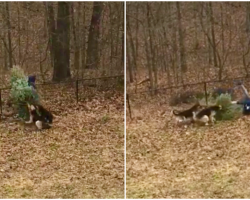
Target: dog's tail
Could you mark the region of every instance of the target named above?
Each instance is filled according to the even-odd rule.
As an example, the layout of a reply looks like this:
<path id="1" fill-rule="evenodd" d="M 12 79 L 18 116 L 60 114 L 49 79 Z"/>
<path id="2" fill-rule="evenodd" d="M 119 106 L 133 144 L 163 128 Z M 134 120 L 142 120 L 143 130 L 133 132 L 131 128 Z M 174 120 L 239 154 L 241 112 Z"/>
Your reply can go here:
<path id="1" fill-rule="evenodd" d="M 176 116 L 178 116 L 180 112 L 176 110 L 172 110 L 172 114 Z"/>
<path id="2" fill-rule="evenodd" d="M 170 116 L 171 120 L 174 116 L 178 116 L 178 114 L 179 112 L 173 109 L 170 114 Z"/>

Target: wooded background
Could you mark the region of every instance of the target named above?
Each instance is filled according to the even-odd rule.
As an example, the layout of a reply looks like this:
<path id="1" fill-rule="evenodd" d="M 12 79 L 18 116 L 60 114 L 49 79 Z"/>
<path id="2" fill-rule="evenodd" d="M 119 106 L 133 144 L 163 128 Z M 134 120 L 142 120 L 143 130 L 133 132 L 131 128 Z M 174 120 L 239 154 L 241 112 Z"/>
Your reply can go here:
<path id="1" fill-rule="evenodd" d="M 205 81 L 218 80 L 240 76 L 249 76 L 250 72 L 250 2 L 126 2 L 127 50 L 127 66 L 127 80 L 128 86 L 135 84 L 148 78 L 149 86 L 152 90 L 164 85 L 175 85 Z"/>
<path id="2" fill-rule="evenodd" d="M 0 2 L 0 25 L 1 29 L 0 34 L 0 70 L 2 83 L 4 83 L 10 68 L 15 65 L 21 66 L 27 74 L 32 74 L 39 75 L 43 81 L 51 80 L 56 81 L 62 81 L 71 78 L 84 78 L 122 74 L 124 70 L 124 2 Z"/>

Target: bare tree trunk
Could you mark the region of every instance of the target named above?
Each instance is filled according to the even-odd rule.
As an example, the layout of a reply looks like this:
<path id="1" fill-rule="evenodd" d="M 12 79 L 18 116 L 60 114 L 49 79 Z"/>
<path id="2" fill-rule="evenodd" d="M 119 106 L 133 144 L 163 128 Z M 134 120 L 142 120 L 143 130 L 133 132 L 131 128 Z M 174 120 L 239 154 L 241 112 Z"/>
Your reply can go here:
<path id="1" fill-rule="evenodd" d="M 86 32 L 85 28 L 83 28 L 82 47 L 83 51 L 82 49 L 82 78 L 84 77 L 84 73 L 86 66 Z M 83 24 L 87 23 L 86 22 L 86 2 L 83 2 Z"/>
<path id="2" fill-rule="evenodd" d="M 145 37 L 145 46 L 146 52 L 147 62 L 147 66 L 149 75 L 150 83 L 150 88 L 151 92 L 149 93 L 153 94 L 152 90 L 153 90 L 154 87 L 153 86 L 154 82 L 153 84 L 153 76 L 151 63 L 150 56 L 150 52 L 149 48 L 150 49 L 147 39 L 147 37 Z"/>
<path id="3" fill-rule="evenodd" d="M 127 17 L 127 27 L 126 25 L 127 29 L 127 45 L 129 45 L 131 50 L 130 55 L 131 53 L 131 58 L 129 59 L 133 61 L 130 62 L 131 66 L 130 64 L 129 69 L 130 82 L 133 82 L 134 81 L 133 76 L 133 70 L 135 66 L 136 58 L 135 48 L 133 40 L 132 35 L 130 24 L 130 19 L 131 18 Z M 129 11 L 129 7 L 127 7 L 127 12 Z"/>
<path id="4" fill-rule="evenodd" d="M 127 46 L 130 46 L 130 50 L 131 49 L 129 53 L 127 52 L 129 54 L 128 56 L 130 59 L 130 65 L 128 66 L 129 78 L 129 79 L 131 83 L 134 82 L 133 73 L 134 62 L 135 60 L 134 55 L 133 42 L 131 37 L 133 37 L 129 34 L 128 33 L 127 39 L 128 43 L 127 41 Z M 128 29 L 128 25 L 127 27 L 127 33 L 131 31 Z M 128 48 L 127 50 L 129 50 Z"/>
<path id="5" fill-rule="evenodd" d="M 78 78 L 79 65 L 80 59 L 80 48 L 79 48 L 80 46 L 77 33 L 76 34 L 76 29 L 74 17 L 74 3 L 78 3 L 76 2 L 71 2 L 70 5 L 71 14 L 72 28 L 73 35 L 74 47 L 74 67 L 77 72 L 77 80 Z"/>
<path id="6" fill-rule="evenodd" d="M 18 11 L 17 9 L 18 19 L 18 34 L 19 32 L 18 37 L 18 63 L 20 66 L 22 58 L 21 57 L 21 26 L 20 22 L 21 24 L 20 15 L 20 2 L 16 3 L 18 4 L 17 7 Z"/>
<path id="7" fill-rule="evenodd" d="M 246 2 L 246 31 L 249 32 L 250 32 L 250 2 Z"/>
<path id="8" fill-rule="evenodd" d="M 198 9 L 198 5 L 199 5 L 196 1 L 194 4 L 194 23 L 195 33 L 194 38 L 195 50 L 194 48 L 196 59 L 198 58 L 199 42 L 198 37 L 199 33 L 198 35 L 199 32 L 197 20 L 197 12 L 196 10 Z"/>
<path id="9" fill-rule="evenodd" d="M 114 46 L 114 39 L 113 41 L 114 36 L 113 32 L 114 26 L 114 20 L 115 22 L 114 18 L 113 20 L 114 12 L 111 11 L 113 11 L 112 6 L 113 5 L 109 4 L 109 8 L 110 14 L 109 12 L 110 16 L 109 15 L 110 19 L 110 41 L 111 45 L 110 43 L 111 47 L 110 45 L 111 50 L 110 55 L 110 70 L 109 74 L 111 74 L 112 73 L 113 63 L 115 53 Z"/>
<path id="10" fill-rule="evenodd" d="M 117 14 L 118 16 L 116 22 L 117 26 L 115 26 L 116 28 L 116 46 L 115 55 L 116 57 L 119 55 L 119 51 L 121 53 L 121 57 L 120 62 L 116 62 L 116 69 L 120 68 L 118 67 L 124 65 L 124 14 L 124 2 L 119 2 L 117 6 Z M 117 45 L 122 41 L 122 45 Z M 122 40 L 121 39 L 120 41 L 120 37 L 122 37 Z M 121 34 L 122 32 L 123 34 Z M 121 4 L 123 5 L 120 5 Z M 120 30 L 122 31 L 119 31 Z"/>
<path id="11" fill-rule="evenodd" d="M 224 12 L 222 3 L 220 3 L 221 15 L 221 38 L 222 44 L 221 42 L 222 53 L 222 57 L 224 57 L 225 51 L 225 46 L 224 31 L 224 19 L 223 12 Z"/>
<path id="12" fill-rule="evenodd" d="M 7 59 L 8 57 L 6 49 L 3 44 L 3 48 L 4 62 L 4 69 L 7 70 L 8 68 L 8 60 Z"/>
<path id="13" fill-rule="evenodd" d="M 139 39 L 138 41 L 139 35 L 138 37 L 139 31 L 139 20 L 136 20 L 136 34 L 135 49 L 135 54 L 136 52 L 135 59 L 136 57 L 135 62 L 134 70 L 136 71 L 138 68 L 138 63 L 139 47 Z M 139 17 L 139 10 L 140 12 L 138 2 L 136 2 L 136 19 L 140 18 Z"/>
<path id="14" fill-rule="evenodd" d="M 205 33 L 204 37 L 204 41 L 207 45 L 205 46 L 208 46 L 208 62 L 210 67 L 212 65 L 213 57 L 212 59 L 213 51 L 212 45 L 213 46 L 209 40 L 208 37 L 211 38 L 211 25 L 210 25 L 211 23 L 210 16 L 209 12 L 208 3 L 201 2 L 202 10 L 201 16 L 200 19 L 202 21 L 201 24 L 203 27 L 203 12 L 206 14 L 204 14 L 206 18 L 206 22 L 205 22 L 207 25 L 205 29 L 206 29 L 207 35 Z"/>
<path id="15" fill-rule="evenodd" d="M 1 30 L 1 38 L 3 51 L 4 61 L 4 69 L 7 70 L 8 70 L 8 47 L 6 39 L 6 32 L 5 30 L 7 26 L 6 19 L 6 9 L 4 1 L 1 5 L 1 8 L 2 16 L 5 22 L 4 25 L 4 29 Z"/>
<path id="16" fill-rule="evenodd" d="M 56 43 L 54 59 L 53 81 L 61 81 L 67 79 L 65 78 L 70 78 L 71 74 L 70 73 L 70 49 L 69 51 L 70 45 L 70 6 L 68 2 L 58 2 L 58 13 L 57 20 L 56 39 Z"/>
<path id="17" fill-rule="evenodd" d="M 99 67 L 99 46 L 100 28 L 100 23 L 102 14 L 103 6 L 103 2 L 98 2 L 94 1 L 93 10 L 90 28 L 89 31 L 88 42 L 87 53 L 87 57 L 86 68 L 89 69 L 98 69 Z"/>
<path id="18" fill-rule="evenodd" d="M 162 46 L 162 52 L 166 53 L 169 56 L 164 56 L 163 60 L 164 68 L 164 72 L 167 72 L 167 80 L 169 86 L 171 82 L 170 69 L 170 62 L 169 64 L 171 56 L 170 54 L 171 54 L 166 46 Z M 164 5 L 162 5 L 164 8 L 164 15 L 167 16 L 168 19 L 170 15 L 170 7 L 169 2 L 167 3 L 163 2 L 162 4 Z M 163 40 L 164 42 L 168 42 L 167 31 L 167 26 L 170 24 L 165 22 L 164 26 L 162 27 L 163 29 Z"/>
<path id="19" fill-rule="evenodd" d="M 133 81 L 132 65 L 131 60 L 131 52 L 130 50 L 131 46 L 127 44 L 126 46 L 127 54 L 126 52 L 127 61 L 127 65 L 126 65 L 128 74 L 129 76 L 128 75 L 129 79 L 129 82 L 132 83 Z M 128 36 L 127 39 L 128 41 Z"/>
<path id="20" fill-rule="evenodd" d="M 154 78 L 154 82 L 153 86 L 154 94 L 156 94 L 157 85 L 158 79 L 157 73 L 158 73 L 156 65 L 156 48 L 154 47 L 154 43 L 153 38 L 155 38 L 153 33 L 154 27 L 153 29 L 151 21 L 153 18 L 152 14 L 150 17 L 151 8 L 150 10 L 150 7 L 149 2 L 147 2 L 147 22 L 149 33 L 149 39 L 150 51 L 151 63 L 152 67 L 154 74 L 153 72 Z"/>
<path id="21" fill-rule="evenodd" d="M 81 59 L 82 53 L 82 40 L 80 38 L 81 31 L 80 28 L 80 20 L 82 16 L 81 15 L 81 6 L 82 2 L 78 2 L 77 12 L 76 19 L 76 32 L 78 44 L 78 55 L 79 53 L 78 63 L 77 78 L 79 78 L 79 72 L 82 68 L 82 57 Z"/>
<path id="22" fill-rule="evenodd" d="M 8 41 L 9 57 L 9 67 L 12 68 L 13 66 L 13 60 L 12 49 L 11 28 L 10 15 L 9 2 L 5 2 L 6 8 L 7 25 L 8 31 L 7 36 L 8 34 Z"/>
<path id="23" fill-rule="evenodd" d="M 182 71 L 178 69 L 178 65 L 177 63 L 179 62 L 177 62 L 179 58 L 178 53 L 178 45 L 177 40 L 178 42 L 177 35 L 177 27 L 175 25 L 175 20 L 174 18 L 170 16 L 171 20 L 170 24 L 169 29 L 172 30 L 171 35 L 172 40 L 171 40 L 173 48 L 173 54 L 171 58 L 172 68 L 174 76 L 175 81 L 178 85 L 179 81 L 179 72 Z M 174 8 L 173 4 L 170 4 L 170 8 L 173 9 L 174 9 Z"/>
<path id="24" fill-rule="evenodd" d="M 46 8 L 46 13 L 45 13 L 47 17 L 48 32 L 49 40 L 50 57 L 51 65 L 52 70 L 54 67 L 54 58 L 56 43 L 56 38 L 55 21 L 54 10 L 53 6 L 53 2 L 45 2 Z"/>
<path id="25" fill-rule="evenodd" d="M 96 60 L 96 65 L 98 66 L 93 69 L 97 69 L 99 68 L 100 70 L 100 63 L 102 67 L 101 72 L 101 76 L 104 76 L 106 72 L 105 63 L 105 56 L 106 52 L 104 51 L 105 45 L 103 38 L 105 34 L 105 30 L 106 29 L 102 28 L 98 38 L 98 51 L 95 53 L 99 54 L 97 56 L 98 60 Z M 98 74 L 98 70 L 95 70 L 95 76 L 99 75 Z"/>
<path id="26" fill-rule="evenodd" d="M 145 40 L 146 48 L 147 64 L 149 73 L 150 85 L 151 95 L 154 94 L 154 83 L 152 69 L 152 57 L 151 53 L 152 55 L 151 49 L 152 51 L 151 44 L 152 46 L 152 41 L 148 41 L 148 37 L 150 38 L 151 38 L 150 35 L 147 36 L 145 32 Z M 149 20 L 150 16 L 150 11 L 149 2 L 147 2 L 146 12 L 147 14 L 147 22 L 148 28 L 150 31 L 150 27 L 149 23 L 150 24 Z M 151 34 L 149 32 L 148 30 L 148 34 Z"/>
<path id="27" fill-rule="evenodd" d="M 217 67 L 218 67 L 217 57 L 216 52 L 216 46 L 215 37 L 214 24 L 213 15 L 213 11 L 212 2 L 209 2 L 209 12 L 210 16 L 211 30 L 212 43 L 213 53 L 214 66 Z"/>
<path id="28" fill-rule="evenodd" d="M 181 71 L 184 72 L 186 72 L 187 71 L 186 56 L 184 40 L 183 30 L 182 29 L 181 16 L 180 3 L 178 2 L 176 2 L 177 13 L 178 19 L 178 27 L 179 41 L 179 45 L 180 61 Z"/>
<path id="29" fill-rule="evenodd" d="M 26 63 L 27 58 L 28 56 L 28 52 L 30 45 L 30 37 L 27 37 L 26 35 L 26 40 L 25 47 L 23 47 L 24 51 L 21 64 L 21 67 L 23 67 L 25 63 L 25 67 L 28 68 L 29 66 L 29 62 Z M 29 18 L 25 19 L 25 25 L 24 23 L 25 29 L 28 33 L 31 30 L 29 22 Z M 25 5 L 28 10 L 30 7 L 30 6 L 29 2 L 25 2 Z"/>
<path id="30" fill-rule="evenodd" d="M 125 66 L 124 65 L 125 56 L 124 58 L 125 54 L 124 56 L 125 53 L 125 47 L 124 45 L 125 41 L 125 37 L 124 33 L 125 35 L 125 29 L 124 31 L 125 26 L 124 22 L 125 18 L 124 20 L 125 16 L 125 4 L 126 3 L 122 2 L 122 16 L 121 14 L 122 18 L 121 16 L 122 24 L 122 50 L 121 54 L 122 52 L 121 59 L 121 66 Z"/>

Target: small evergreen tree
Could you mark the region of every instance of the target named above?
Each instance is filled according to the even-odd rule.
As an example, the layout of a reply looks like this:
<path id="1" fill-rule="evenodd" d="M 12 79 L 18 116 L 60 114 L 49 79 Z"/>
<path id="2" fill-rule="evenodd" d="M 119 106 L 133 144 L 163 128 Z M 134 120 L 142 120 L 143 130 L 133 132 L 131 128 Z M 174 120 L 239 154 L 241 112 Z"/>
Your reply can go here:
<path id="1" fill-rule="evenodd" d="M 11 87 L 10 96 L 13 103 L 17 109 L 18 110 L 18 114 L 20 118 L 27 119 L 29 115 L 27 107 L 27 103 L 38 103 L 39 101 L 39 97 L 37 93 L 33 87 L 28 85 L 28 79 L 25 75 L 23 71 L 20 67 L 16 66 L 12 68 L 11 73 Z"/>
<path id="2" fill-rule="evenodd" d="M 242 114 L 242 107 L 241 105 L 233 104 L 231 102 L 231 95 L 229 94 L 221 94 L 221 95 L 217 97 L 216 101 L 216 105 L 221 105 L 222 107 L 222 111 L 221 109 L 218 113 L 217 111 L 216 118 L 218 120 L 233 120 L 239 118 Z"/>
<path id="3" fill-rule="evenodd" d="M 221 94 L 215 98 L 210 94 L 207 98 L 208 104 L 208 106 L 215 105 L 220 105 L 222 106 L 222 110 L 218 111 L 215 116 L 216 120 L 220 121 L 227 120 L 233 120 L 238 118 L 242 116 L 243 109 L 242 105 L 234 104 L 230 103 L 232 102 L 232 98 L 231 94 L 225 93 L 227 94 Z M 206 104 L 206 101 L 204 97 L 200 102 L 202 105 Z"/>

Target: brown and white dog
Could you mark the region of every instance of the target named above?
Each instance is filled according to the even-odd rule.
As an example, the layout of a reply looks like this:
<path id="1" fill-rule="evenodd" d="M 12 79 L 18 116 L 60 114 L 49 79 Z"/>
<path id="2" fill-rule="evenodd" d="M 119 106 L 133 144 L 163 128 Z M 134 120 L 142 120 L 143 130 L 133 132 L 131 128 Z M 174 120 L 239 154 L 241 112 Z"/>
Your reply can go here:
<path id="1" fill-rule="evenodd" d="M 213 125 L 215 121 L 214 115 L 215 116 L 218 111 L 222 109 L 222 106 L 220 105 L 213 105 L 215 106 L 210 106 L 198 112 L 199 113 L 193 112 L 193 118 L 194 122 L 198 123 L 202 123 L 206 125 L 208 125 L 209 122 L 211 122 Z"/>
<path id="2" fill-rule="evenodd" d="M 51 127 L 53 120 L 53 115 L 46 109 L 41 105 L 37 104 L 30 104 L 26 105 L 28 106 L 30 116 L 30 120 L 25 122 L 26 124 L 35 123 L 35 124 L 39 130 L 43 129 L 47 129 L 51 128 Z"/>
<path id="3" fill-rule="evenodd" d="M 197 103 L 190 108 L 186 110 L 182 111 L 173 110 L 172 113 L 172 115 L 175 115 L 176 119 L 177 122 L 181 122 L 186 120 L 188 119 L 192 119 L 193 117 L 193 112 L 197 112 L 201 109 L 205 107 L 201 105 L 200 104 L 199 102 Z"/>

